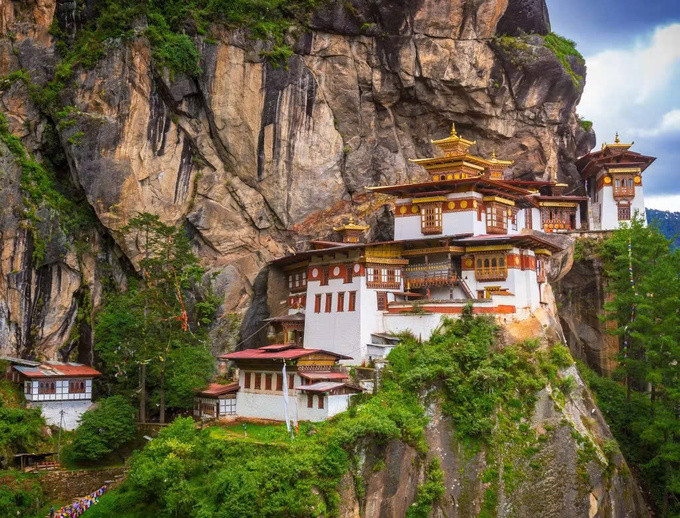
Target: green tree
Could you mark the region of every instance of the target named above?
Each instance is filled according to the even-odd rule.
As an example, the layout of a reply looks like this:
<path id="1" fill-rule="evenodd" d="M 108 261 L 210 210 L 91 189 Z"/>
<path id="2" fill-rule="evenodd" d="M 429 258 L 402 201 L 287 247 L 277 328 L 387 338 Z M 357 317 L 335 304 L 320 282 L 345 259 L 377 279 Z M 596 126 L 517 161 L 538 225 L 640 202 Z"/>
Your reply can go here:
<path id="1" fill-rule="evenodd" d="M 652 490 L 657 496 L 662 516 L 670 516 L 677 512 L 680 493 L 680 251 L 673 250 L 669 240 L 655 227 L 647 227 L 637 215 L 630 225 L 615 232 L 603 247 L 608 283 L 607 287 L 613 299 L 605 305 L 609 320 L 614 326 L 612 332 L 621 337 L 623 347 L 619 358 L 619 369 L 626 381 L 626 398 L 630 404 L 633 390 L 641 391 L 649 400 L 649 415 L 636 420 L 632 427 L 637 431 L 639 444 L 651 452 L 642 466 L 654 482 Z"/>
<path id="2" fill-rule="evenodd" d="M 147 399 L 158 405 L 160 421 L 164 422 L 167 405 L 185 408 L 192 404 L 188 394 L 190 390 L 204 384 L 213 375 L 214 363 L 206 343 L 206 330 L 214 315 L 216 305 L 211 293 L 201 294 L 199 287 L 204 272 L 191 248 L 191 243 L 182 229 L 161 223 L 158 216 L 144 213 L 132 219 L 123 230 L 127 237 L 134 239 L 140 252 L 139 269 L 141 279 L 132 283 L 126 292 L 112 295 L 96 322 L 97 351 L 106 374 L 105 381 L 112 392 L 120 393 L 138 399 L 140 419 L 147 420 Z"/>
<path id="3" fill-rule="evenodd" d="M 98 460 L 116 450 L 121 446 L 134 438 L 135 430 L 135 424 L 134 420 L 135 410 L 122 396 L 111 396 L 111 397 L 99 400 L 97 408 L 87 412 L 82 415 L 79 426 L 76 430 L 71 444 L 69 448 L 69 456 L 76 461 L 86 461 L 90 462 Z"/>

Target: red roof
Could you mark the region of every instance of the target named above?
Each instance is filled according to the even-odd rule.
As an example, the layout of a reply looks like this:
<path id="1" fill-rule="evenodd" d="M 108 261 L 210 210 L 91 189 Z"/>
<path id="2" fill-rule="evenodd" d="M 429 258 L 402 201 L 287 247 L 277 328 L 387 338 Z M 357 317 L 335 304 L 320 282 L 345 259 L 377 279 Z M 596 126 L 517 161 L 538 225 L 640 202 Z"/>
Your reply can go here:
<path id="1" fill-rule="evenodd" d="M 311 380 L 336 380 L 347 379 L 348 375 L 339 372 L 323 371 L 303 371 L 298 374 L 303 378 Z"/>
<path id="2" fill-rule="evenodd" d="M 211 396 L 218 396 L 226 394 L 231 393 L 237 392 L 239 388 L 239 382 L 234 382 L 229 384 L 211 383 L 207 388 L 202 390 L 198 392 L 198 395 Z"/>
<path id="3" fill-rule="evenodd" d="M 328 354 L 339 359 L 351 359 L 351 357 L 332 352 L 319 349 L 308 349 L 300 347 L 275 344 L 272 346 L 266 346 L 254 349 L 248 349 L 227 354 L 221 355 L 219 358 L 233 360 L 292 360 L 316 353 Z"/>
<path id="4" fill-rule="evenodd" d="M 14 366 L 14 369 L 18 371 L 25 376 L 31 378 L 50 377 L 96 377 L 102 374 L 93 368 L 84 364 L 57 362 L 45 362 L 35 367 L 23 366 Z"/>

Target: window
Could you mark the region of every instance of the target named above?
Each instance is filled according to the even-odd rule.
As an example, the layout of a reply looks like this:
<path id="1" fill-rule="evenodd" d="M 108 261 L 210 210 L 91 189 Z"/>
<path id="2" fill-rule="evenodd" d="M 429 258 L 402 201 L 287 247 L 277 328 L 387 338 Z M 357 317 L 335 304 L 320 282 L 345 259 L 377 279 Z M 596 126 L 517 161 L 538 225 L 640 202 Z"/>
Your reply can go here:
<path id="1" fill-rule="evenodd" d="M 39 384 L 39 389 L 38 393 L 41 394 L 55 394 L 56 392 L 56 385 L 54 381 L 40 381 Z"/>
<path id="2" fill-rule="evenodd" d="M 326 294 L 325 305 L 325 311 L 326 313 L 330 313 L 332 308 L 332 293 L 328 293 Z"/>
<path id="3" fill-rule="evenodd" d="M 290 389 L 294 388 L 294 383 L 295 375 L 293 374 L 288 374 L 288 388 Z"/>
<path id="4" fill-rule="evenodd" d="M 24 385 L 25 385 L 25 394 L 30 394 L 32 391 L 32 382 L 28 381 L 26 381 Z"/>
<path id="5" fill-rule="evenodd" d="M 261 386 L 261 373 L 255 373 L 254 376 L 254 389 L 256 390 L 260 390 Z"/>
<path id="6" fill-rule="evenodd" d="M 511 219 L 511 227 L 513 231 L 517 231 L 518 230 L 517 217 L 517 211 L 513 210 L 512 212 Z"/>
<path id="7" fill-rule="evenodd" d="M 502 204 L 493 202 L 486 205 L 486 220 L 487 232 L 491 234 L 503 234 L 507 233 L 508 221 L 508 208 Z"/>
<path id="8" fill-rule="evenodd" d="M 482 215 L 484 211 L 484 209 L 482 205 L 481 204 L 478 206 L 477 213 L 477 221 L 481 222 L 482 220 Z"/>
<path id="9" fill-rule="evenodd" d="M 618 208 L 618 220 L 621 221 L 627 221 L 631 219 L 631 214 L 630 205 L 619 205 Z"/>
<path id="10" fill-rule="evenodd" d="M 69 393 L 85 393 L 85 390 L 86 384 L 84 380 L 69 380 Z"/>
<path id="11" fill-rule="evenodd" d="M 349 296 L 348 311 L 353 312 L 351 311 L 355 311 L 356 307 L 356 291 L 351 291 L 350 293 L 349 291 Z"/>
<path id="12" fill-rule="evenodd" d="M 623 175 L 615 179 L 614 186 L 614 196 L 621 197 L 632 197 L 635 195 L 634 184 L 633 176 L 629 175 Z"/>
<path id="13" fill-rule="evenodd" d="M 528 230 L 533 228 L 533 209 L 529 208 L 525 210 L 525 220 L 526 218 L 525 226 Z"/>
<path id="14" fill-rule="evenodd" d="M 378 311 L 385 311 L 387 308 L 387 292 L 386 292 L 381 291 L 376 293 L 377 297 L 377 307 Z"/>
<path id="15" fill-rule="evenodd" d="M 276 391 L 281 392 L 283 389 L 283 375 L 281 374 L 277 374 L 276 387 Z"/>
<path id="16" fill-rule="evenodd" d="M 321 267 L 321 279 L 320 284 L 323 285 L 328 285 L 329 279 L 329 265 Z"/>
<path id="17" fill-rule="evenodd" d="M 270 391 L 272 390 L 272 374 L 266 374 L 265 377 L 265 390 Z"/>
<path id="18" fill-rule="evenodd" d="M 505 254 L 489 254 L 491 255 L 478 256 L 476 259 L 475 276 L 478 281 L 493 280 L 505 280 L 507 277 L 507 268 Z"/>
<path id="19" fill-rule="evenodd" d="M 307 408 L 313 408 L 313 394 L 308 394 L 307 397 Z"/>
<path id="20" fill-rule="evenodd" d="M 440 234 L 442 231 L 442 210 L 441 203 L 429 203 L 421 205 L 421 230 L 423 234 Z"/>
<path id="21" fill-rule="evenodd" d="M 320 395 L 317 396 L 318 402 L 318 407 L 319 409 L 323 409 L 324 407 L 324 396 Z"/>
<path id="22" fill-rule="evenodd" d="M 347 264 L 345 268 L 345 278 L 344 282 L 347 284 L 353 282 L 353 265 L 351 264 Z"/>
<path id="23" fill-rule="evenodd" d="M 344 292 L 340 292 L 338 293 L 337 306 L 337 311 L 339 312 L 343 312 L 344 310 Z"/>
<path id="24" fill-rule="evenodd" d="M 251 385 L 251 373 L 249 372 L 245 372 L 244 375 L 244 388 L 249 389 Z"/>
<path id="25" fill-rule="evenodd" d="M 320 313 L 321 309 L 321 299 L 322 295 L 320 294 L 316 294 L 315 297 L 315 307 L 314 312 L 316 313 Z"/>

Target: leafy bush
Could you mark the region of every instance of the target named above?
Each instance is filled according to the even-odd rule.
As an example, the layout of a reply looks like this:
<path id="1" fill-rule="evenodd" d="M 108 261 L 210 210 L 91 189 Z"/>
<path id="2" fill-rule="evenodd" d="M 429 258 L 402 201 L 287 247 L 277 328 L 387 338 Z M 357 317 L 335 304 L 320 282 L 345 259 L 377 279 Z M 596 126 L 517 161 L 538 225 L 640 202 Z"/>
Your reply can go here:
<path id="1" fill-rule="evenodd" d="M 544 45 L 554 53 L 566 71 L 571 77 L 574 84 L 577 88 L 583 86 L 583 77 L 575 73 L 569 58 L 572 57 L 581 63 L 585 63 L 583 56 L 576 49 L 576 44 L 574 41 L 561 36 L 552 32 L 544 36 Z"/>
<path id="2" fill-rule="evenodd" d="M 10 463 L 15 453 L 38 450 L 44 441 L 43 430 L 45 422 L 39 409 L 32 409 L 24 408 L 22 398 L 16 386 L 7 380 L 0 379 L 0 458 L 5 463 Z"/>
<path id="3" fill-rule="evenodd" d="M 39 509 L 42 504 L 43 493 L 39 481 L 35 475 L 12 471 L 0 471 L 0 516 L 6 517 L 25 516 L 33 516 Z"/>
<path id="4" fill-rule="evenodd" d="M 425 426 L 427 422 L 424 406 L 440 402 L 445 413 L 450 416 L 459 439 L 473 447 L 486 448 L 490 487 L 484 505 L 490 517 L 497 503 L 494 491 L 499 487 L 499 458 L 503 458 L 503 482 L 508 491 L 523 478 L 521 468 L 506 464 L 515 458 L 517 466 L 528 464 L 528 452 L 538 451 L 539 443 L 524 420 L 532 411 L 536 393 L 550 381 L 557 381 L 557 369 L 572 362 L 565 349 L 539 350 L 536 341 L 497 349 L 495 342 L 496 327 L 491 319 L 473 317 L 469 314 L 460 319 L 444 321 L 439 334 L 422 344 L 405 334 L 402 343 L 391 352 L 381 387 L 375 395 L 365 396 L 347 411 L 326 422 L 305 425 L 293 440 L 282 435 L 278 426 L 270 435 L 261 431 L 246 440 L 231 430 L 197 429 L 191 419 L 177 419 L 143 450 L 135 455 L 124 487 L 107 495 L 100 505 L 89 511 L 91 518 L 111 515 L 124 508 L 127 516 L 143 516 L 144 509 L 153 509 L 156 514 L 200 517 L 295 516 L 334 516 L 339 508 L 338 484 L 345 474 L 353 471 L 357 493 L 360 498 L 364 487 L 363 475 L 354 471 L 359 463 L 357 452 L 365 441 L 384 445 L 391 440 L 402 440 L 418 452 L 417 463 L 425 468 L 425 480 L 419 487 L 409 517 L 427 516 L 444 493 L 443 473 L 437 461 L 426 462 Z M 383 469 L 386 465 L 378 460 L 373 471 Z"/>
<path id="5" fill-rule="evenodd" d="M 74 460 L 90 462 L 98 460 L 114 451 L 127 442 L 133 439 L 135 434 L 135 409 L 121 396 L 114 396 L 100 400 L 96 408 L 83 414 L 79 426 L 74 433 L 73 440 L 69 448 L 68 456 Z"/>

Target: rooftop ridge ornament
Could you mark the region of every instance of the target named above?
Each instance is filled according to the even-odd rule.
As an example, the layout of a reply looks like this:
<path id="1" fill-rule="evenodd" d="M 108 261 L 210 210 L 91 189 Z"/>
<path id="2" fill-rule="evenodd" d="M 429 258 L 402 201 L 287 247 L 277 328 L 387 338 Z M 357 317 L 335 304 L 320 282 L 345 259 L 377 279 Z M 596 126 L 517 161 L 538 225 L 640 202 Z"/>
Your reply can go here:
<path id="1" fill-rule="evenodd" d="M 624 151 L 628 150 L 635 142 L 633 141 L 629 143 L 622 143 L 620 137 L 618 130 L 615 135 L 614 143 L 608 145 L 605 141 L 602 145 L 602 151 L 608 148 L 616 149 L 620 149 Z"/>
<path id="2" fill-rule="evenodd" d="M 362 233 L 370 228 L 370 225 L 359 225 L 354 222 L 354 218 L 350 216 L 348 223 L 346 223 L 337 227 L 333 227 L 333 230 L 340 233 L 342 237 L 342 241 L 345 243 L 358 243 L 360 239 Z"/>

